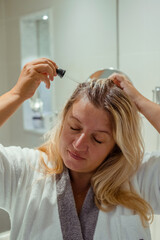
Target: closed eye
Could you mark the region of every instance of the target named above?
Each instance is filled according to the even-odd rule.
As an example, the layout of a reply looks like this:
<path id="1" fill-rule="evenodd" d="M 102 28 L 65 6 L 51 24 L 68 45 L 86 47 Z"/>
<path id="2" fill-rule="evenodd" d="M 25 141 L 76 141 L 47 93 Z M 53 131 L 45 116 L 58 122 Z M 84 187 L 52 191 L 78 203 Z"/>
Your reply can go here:
<path id="1" fill-rule="evenodd" d="M 79 128 L 74 128 L 70 126 L 70 129 L 74 131 L 79 131 L 81 129 Z"/>
<path id="2" fill-rule="evenodd" d="M 94 141 L 100 144 L 103 142 L 98 140 L 94 137 L 93 136 Z"/>

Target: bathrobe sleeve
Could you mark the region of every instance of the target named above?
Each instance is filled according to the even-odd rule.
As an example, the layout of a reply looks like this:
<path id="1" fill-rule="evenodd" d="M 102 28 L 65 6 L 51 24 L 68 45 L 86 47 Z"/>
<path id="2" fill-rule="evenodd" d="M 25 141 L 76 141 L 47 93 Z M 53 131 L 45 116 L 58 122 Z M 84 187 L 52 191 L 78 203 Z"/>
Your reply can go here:
<path id="1" fill-rule="evenodd" d="M 144 155 L 144 159 L 143 163 L 140 168 L 136 175 L 136 177 L 134 180 L 134 184 L 136 188 L 139 188 L 138 191 L 145 200 L 150 203 L 155 213 L 156 214 L 160 214 L 160 152 L 154 152 L 152 153 L 147 153 Z"/>
<path id="2" fill-rule="evenodd" d="M 34 171 L 39 158 L 39 152 L 40 151 L 26 148 L 23 149 L 19 147 L 5 147 L 1 145 L 0 146 L 0 208 L 2 208 L 9 212 L 12 208 L 15 202 L 16 195 L 18 187 L 20 184 L 26 186 L 27 181 L 29 183 L 33 178 Z"/>

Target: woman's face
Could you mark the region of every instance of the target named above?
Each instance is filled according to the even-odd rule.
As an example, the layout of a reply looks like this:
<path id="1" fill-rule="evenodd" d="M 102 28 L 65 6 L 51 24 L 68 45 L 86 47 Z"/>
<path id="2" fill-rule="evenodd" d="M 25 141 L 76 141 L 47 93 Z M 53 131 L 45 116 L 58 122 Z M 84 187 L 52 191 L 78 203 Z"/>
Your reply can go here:
<path id="1" fill-rule="evenodd" d="M 60 138 L 60 154 L 66 167 L 73 171 L 81 173 L 90 173 L 94 172 L 97 168 L 104 160 L 114 147 L 115 143 L 112 135 L 112 131 L 110 119 L 109 115 L 104 110 L 96 108 L 87 98 L 82 98 L 74 104 L 67 114 L 64 122 Z"/>

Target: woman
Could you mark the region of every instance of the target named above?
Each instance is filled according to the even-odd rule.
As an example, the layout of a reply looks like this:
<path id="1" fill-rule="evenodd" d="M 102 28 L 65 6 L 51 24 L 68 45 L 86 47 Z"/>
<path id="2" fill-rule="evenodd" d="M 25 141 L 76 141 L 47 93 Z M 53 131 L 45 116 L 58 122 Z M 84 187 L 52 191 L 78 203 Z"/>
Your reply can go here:
<path id="1" fill-rule="evenodd" d="M 0 206 L 8 211 L 11 218 L 11 239 L 37 239 L 54 239 L 58 240 L 65 239 L 88 239 L 128 240 L 137 239 L 150 239 L 149 222 L 152 218 L 153 212 L 158 213 L 160 208 L 159 199 L 160 195 L 158 182 L 160 169 L 159 154 L 149 154 L 144 157 L 145 163 L 142 163 L 143 157 L 143 147 L 140 129 L 140 119 L 138 109 L 149 120 L 156 129 L 160 132 L 160 125 L 158 119 L 160 112 L 159 106 L 144 98 L 123 75 L 114 74 L 108 79 L 97 79 L 85 83 L 79 84 L 71 97 L 66 104 L 58 123 L 50 133 L 47 140 L 38 150 L 16 147 L 0 147 L 0 187 L 1 191 L 0 198 Z M 2 119 L 1 124 L 10 116 L 25 99 L 31 97 L 42 79 L 49 86 L 49 82 L 56 74 L 56 64 L 49 59 L 40 59 L 27 64 L 23 69 L 17 84 L 11 91 L 2 96 L 1 107 L 1 113 L 6 113 Z M 12 112 L 8 112 L 12 104 Z"/>

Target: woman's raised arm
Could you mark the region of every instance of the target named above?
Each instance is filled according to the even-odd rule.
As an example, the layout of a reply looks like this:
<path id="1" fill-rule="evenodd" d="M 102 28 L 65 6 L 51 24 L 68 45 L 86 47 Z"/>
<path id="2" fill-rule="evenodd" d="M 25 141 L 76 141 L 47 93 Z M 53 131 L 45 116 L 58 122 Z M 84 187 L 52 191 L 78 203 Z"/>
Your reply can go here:
<path id="1" fill-rule="evenodd" d="M 12 89 L 0 97 L 0 126 L 12 115 L 25 100 L 31 98 L 42 81 L 45 83 L 47 88 L 50 88 L 50 81 L 53 81 L 55 75 L 56 76 L 57 75 L 56 70 L 57 67 L 55 63 L 49 59 L 45 58 L 41 58 L 36 60 L 35 60 L 26 64 L 23 68 L 16 84 Z"/>

